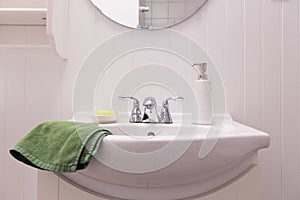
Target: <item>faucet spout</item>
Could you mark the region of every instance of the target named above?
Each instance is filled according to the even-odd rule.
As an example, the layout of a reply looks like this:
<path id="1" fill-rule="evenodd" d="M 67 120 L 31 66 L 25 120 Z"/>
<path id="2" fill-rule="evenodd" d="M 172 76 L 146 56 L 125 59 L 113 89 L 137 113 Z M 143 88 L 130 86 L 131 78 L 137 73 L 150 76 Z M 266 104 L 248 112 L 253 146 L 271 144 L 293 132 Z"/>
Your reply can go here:
<path id="1" fill-rule="evenodd" d="M 143 123 L 160 123 L 160 119 L 157 112 L 157 104 L 155 98 L 151 97 L 146 97 L 143 103 L 144 109 L 144 114 L 142 120 Z"/>

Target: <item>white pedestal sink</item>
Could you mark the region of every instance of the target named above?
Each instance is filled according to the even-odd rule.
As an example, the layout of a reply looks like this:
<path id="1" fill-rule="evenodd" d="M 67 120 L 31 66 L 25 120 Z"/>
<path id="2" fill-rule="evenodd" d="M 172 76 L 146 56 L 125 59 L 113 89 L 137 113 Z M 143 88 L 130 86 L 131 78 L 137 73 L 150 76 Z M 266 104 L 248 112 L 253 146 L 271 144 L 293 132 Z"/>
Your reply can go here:
<path id="1" fill-rule="evenodd" d="M 213 126 L 196 126 L 189 123 L 176 123 L 167 125 L 157 124 L 132 124 L 125 122 L 114 124 L 102 125 L 102 127 L 111 131 L 114 135 L 105 137 L 96 156 L 92 159 L 88 168 L 82 171 L 75 173 L 64 173 L 59 175 L 68 181 L 74 184 L 99 195 L 110 196 L 116 198 L 138 200 L 138 199 L 149 200 L 157 199 L 158 200 L 181 199 L 203 194 L 219 187 L 231 181 L 256 164 L 253 158 L 255 158 L 259 149 L 266 148 L 270 145 L 270 138 L 268 134 L 259 131 L 235 122 L 230 117 L 226 117 L 225 120 L 215 119 Z"/>

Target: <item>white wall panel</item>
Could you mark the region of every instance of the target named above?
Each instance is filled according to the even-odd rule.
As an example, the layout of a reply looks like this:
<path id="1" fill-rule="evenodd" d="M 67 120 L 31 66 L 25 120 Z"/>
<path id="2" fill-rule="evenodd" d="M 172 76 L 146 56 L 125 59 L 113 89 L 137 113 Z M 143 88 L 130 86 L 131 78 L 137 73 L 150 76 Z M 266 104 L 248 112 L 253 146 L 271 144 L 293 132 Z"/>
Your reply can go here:
<path id="1" fill-rule="evenodd" d="M 253 0 L 249 1 L 245 0 L 244 3 L 245 10 L 244 17 L 244 33 L 245 39 L 244 43 L 245 45 L 244 50 L 245 54 L 245 92 L 245 123 L 248 125 L 262 130 L 263 126 L 263 88 L 262 53 L 262 17 L 262 9 L 263 1 L 259 0 Z"/>
<path id="2" fill-rule="evenodd" d="M 44 120 L 59 119 L 61 108 L 61 73 L 64 63 L 51 48 L 26 48 L 29 44 L 38 46 L 47 45 L 47 39 L 45 27 L 5 26 L 0 26 L 0 44 L 6 44 L 0 47 L 0 134 L 1 139 L 0 144 L 1 171 L 0 169 L 1 185 L 0 190 L 1 200 L 37 200 L 37 171 L 20 163 L 11 157 L 8 151 L 14 145 L 30 130 L 37 124 Z M 23 48 L 14 48 L 21 44 Z"/>
<path id="3" fill-rule="evenodd" d="M 299 139 L 300 138 L 299 131 L 299 78 L 300 80 L 299 71 L 299 0 L 291 0 L 289 1 L 282 1 L 283 5 L 282 12 L 282 61 L 283 62 L 282 69 L 282 80 L 283 88 L 282 99 L 283 103 L 282 124 L 282 163 L 282 200 L 296 200 L 300 198 L 299 183 L 299 174 L 300 170 L 299 163 L 300 156 Z"/>
<path id="4" fill-rule="evenodd" d="M 243 9 L 244 7 L 243 0 L 227 0 L 226 11 L 226 32 L 224 33 L 225 37 L 224 58 L 224 63 L 223 76 L 226 90 L 227 100 L 227 104 L 228 112 L 232 114 L 234 119 L 239 122 L 244 122 L 244 71 L 244 29 L 243 24 L 244 20 Z"/>
<path id="5" fill-rule="evenodd" d="M 271 145 L 269 149 L 260 155 L 260 162 L 262 166 L 262 179 L 264 191 L 262 199 L 280 200 L 282 196 L 282 121 L 282 1 L 270 1 L 268 0 L 263 2 L 263 90 L 264 94 L 263 109 L 264 130 L 271 135 Z"/>
<path id="6" fill-rule="evenodd" d="M 3 138 L 5 143 L 4 148 L 5 155 L 4 160 L 6 166 L 1 177 L 5 180 L 6 186 L 9 190 L 4 191 L 5 200 L 8 199 L 22 199 L 24 195 L 23 186 L 23 176 L 24 172 L 21 165 L 17 164 L 17 160 L 11 159 L 8 152 L 10 147 L 12 147 L 24 134 L 25 124 L 24 120 L 25 116 L 25 110 L 24 106 L 25 98 L 25 76 L 24 78 L 25 69 L 23 65 L 26 56 L 25 51 L 21 50 L 10 49 L 6 51 L 6 60 L 5 67 L 7 68 L 6 75 L 6 84 L 5 91 L 3 95 L 5 95 L 5 133 Z M 13 192 L 13 188 L 17 188 L 15 189 L 19 192 Z"/>
<path id="7" fill-rule="evenodd" d="M 195 16 L 173 28 L 187 35 L 207 48 L 209 54 L 218 66 L 223 76 L 227 94 L 228 111 L 237 120 L 265 131 L 271 135 L 272 143 L 270 148 L 261 152 L 260 159 L 262 186 L 262 200 L 295 200 L 300 198 L 299 174 L 300 168 L 299 142 L 300 88 L 299 80 L 300 76 L 299 67 L 299 1 L 295 0 L 210 0 Z M 128 30 L 109 20 L 99 12 L 86 0 L 70 1 L 70 12 L 69 59 L 66 66 L 61 68 L 65 63 L 56 57 L 53 52 L 46 50 L 0 50 L 0 93 L 0 110 L 5 123 L 0 129 L 1 140 L 0 147 L 2 160 L 0 165 L 5 166 L 0 176 L 7 179 L 8 175 L 13 172 L 13 177 L 23 177 L 17 181 L 8 181 L 1 189 L 4 200 L 14 200 L 35 198 L 34 189 L 22 184 L 36 184 L 36 173 L 29 177 L 25 175 L 27 169 L 11 159 L 6 152 L 8 147 L 14 143 L 39 120 L 53 119 L 60 114 L 58 110 L 62 109 L 65 117 L 70 117 L 72 113 L 72 95 L 73 87 L 80 65 L 88 54 L 95 46 L 116 34 Z M 31 40 L 33 44 L 44 44 L 45 38 L 40 33 L 42 29 L 27 27 L 0 27 L 0 44 L 24 44 Z M 21 119 L 18 126 L 14 126 L 16 119 L 15 113 L 21 113 Z M 18 192 L 10 193 L 11 188 Z M 37 36 L 29 39 L 28 35 Z"/>
<path id="8" fill-rule="evenodd" d="M 5 99 L 5 95 L 3 95 L 5 91 L 5 82 L 6 68 L 4 67 L 5 63 L 4 65 L 5 52 L 2 50 L 0 50 L 0 60 L 2 64 L 0 64 L 0 106 L 0 158 L 4 158 L 5 154 L 5 146 L 4 148 L 5 143 L 4 139 L 5 129 L 5 118 L 4 111 Z M 1 159 L 0 162 L 0 173 L 3 172 L 6 166 L 5 165 L 5 160 Z M 0 181 L 0 188 L 4 188 L 5 183 L 4 181 Z"/>
<path id="9" fill-rule="evenodd" d="M 226 19 L 226 1 L 211 0 L 207 2 L 207 42 L 206 40 L 208 54 L 212 59 L 221 72 L 219 73 L 222 73 L 224 69 L 224 55 L 225 39 L 226 35 L 224 34 L 226 31 L 226 21 L 223 20 Z M 192 23 L 191 26 L 193 26 Z"/>
<path id="10" fill-rule="evenodd" d="M 299 166 L 299 149 L 299 129 L 291 118 L 300 120 L 296 117 L 299 104 L 299 92 L 298 88 L 291 89 L 291 85 L 298 85 L 296 79 L 299 74 L 299 64 L 295 58 L 300 52 L 296 49 L 300 43 L 296 37 L 299 36 L 299 6 L 297 1 L 247 0 L 209 0 L 205 6 L 195 15 L 185 22 L 172 28 L 187 35 L 207 48 L 209 54 L 218 66 L 223 76 L 227 94 L 227 108 L 236 120 L 268 132 L 272 138 L 272 146 L 260 154 L 260 159 L 262 182 L 262 200 L 282 200 L 299 197 L 297 188 L 299 184 L 299 173 L 295 174 Z M 69 60 L 68 67 L 69 72 L 64 75 L 74 82 L 75 73 L 78 69 L 87 49 L 91 49 L 96 44 L 108 38 L 117 32 L 125 30 L 120 26 L 114 24 L 99 13 L 89 14 L 78 20 L 76 12 L 80 6 L 89 9 L 83 1 L 71 2 L 71 20 L 72 26 L 71 37 L 72 55 Z M 76 30 L 83 26 L 84 33 Z M 88 38 L 84 35 L 90 33 L 93 37 Z M 70 106 L 70 97 L 69 100 L 63 102 Z M 295 110 L 291 112 L 293 105 L 297 104 Z M 285 74 L 286 65 L 290 68 Z M 86 41 L 78 40 L 84 36 Z M 288 174 L 290 170 L 295 173 Z M 71 67 L 76 66 L 72 71 Z M 289 133 L 293 130 L 293 134 Z"/>
<path id="11" fill-rule="evenodd" d="M 184 33 L 185 34 L 199 44 L 201 44 L 205 49 L 207 45 L 207 4 L 204 4 L 204 5 L 194 16 L 190 18 L 185 22 L 178 25 L 174 27 L 172 27 L 173 30 Z M 190 24 L 194 24 L 194 26 L 190 26 Z"/>
<path id="12" fill-rule="evenodd" d="M 9 44 L 10 45 L 16 45 L 25 44 L 26 42 L 26 27 L 24 26 L 0 26 L 0 45 L 5 45 Z"/>
<path id="13" fill-rule="evenodd" d="M 220 74 L 220 75 L 224 74 L 225 64 L 225 51 L 224 53 L 226 42 L 225 44 L 226 32 L 226 27 L 227 25 L 225 20 L 227 16 L 226 15 L 226 1 L 211 0 L 207 2 L 206 13 L 207 11 L 206 17 L 207 21 L 206 23 L 207 27 L 206 36 L 206 40 L 207 41 L 203 40 L 203 46 L 206 46 L 206 49 L 209 56 L 211 58 Z M 222 111 L 225 109 L 216 106 L 214 109 L 216 111 Z M 222 99 L 223 96 L 218 97 L 219 94 L 214 94 L 214 97 L 218 99 L 218 98 Z M 212 84 L 212 88 L 216 88 L 213 82 Z M 198 37 L 201 37 L 201 34 L 199 32 Z M 208 74 L 210 70 L 208 65 Z M 195 25 L 191 25 L 192 27 Z M 228 105 L 223 104 L 226 106 Z"/>

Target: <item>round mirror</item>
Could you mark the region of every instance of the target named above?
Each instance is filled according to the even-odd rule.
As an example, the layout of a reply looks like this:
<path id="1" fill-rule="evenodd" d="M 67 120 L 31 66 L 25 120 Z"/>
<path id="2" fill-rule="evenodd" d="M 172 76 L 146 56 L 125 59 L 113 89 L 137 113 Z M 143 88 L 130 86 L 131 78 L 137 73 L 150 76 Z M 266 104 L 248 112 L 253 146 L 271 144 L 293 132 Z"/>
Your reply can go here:
<path id="1" fill-rule="evenodd" d="M 196 12 L 207 0 L 91 0 L 92 3 L 106 16 L 112 20 L 120 24 L 131 28 L 146 29 L 152 29 L 169 27 L 173 25 L 177 24 L 183 21 L 188 18 Z"/>

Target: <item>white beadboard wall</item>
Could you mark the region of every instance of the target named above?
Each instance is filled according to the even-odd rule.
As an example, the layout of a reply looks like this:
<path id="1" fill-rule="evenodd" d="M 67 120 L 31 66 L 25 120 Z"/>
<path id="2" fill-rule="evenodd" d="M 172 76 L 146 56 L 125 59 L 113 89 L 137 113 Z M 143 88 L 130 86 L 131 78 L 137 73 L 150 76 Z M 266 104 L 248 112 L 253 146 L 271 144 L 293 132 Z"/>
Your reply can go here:
<path id="1" fill-rule="evenodd" d="M 227 104 L 229 112 L 238 121 L 268 132 L 272 138 L 272 144 L 270 148 L 260 153 L 261 176 L 263 185 L 262 194 L 262 200 L 300 200 L 300 134 L 299 129 L 300 117 L 300 93 L 299 44 L 300 23 L 299 16 L 300 6 L 298 0 L 208 0 L 207 4 L 194 16 L 187 21 L 172 28 L 189 36 L 204 46 L 212 58 L 221 70 L 227 92 Z M 49 49 L 45 48 L 1 49 L 0 54 L 0 163 L 0 192 L 2 200 L 36 200 L 36 193 L 37 180 L 35 171 L 23 166 L 11 159 L 7 153 L 8 148 L 13 144 L 37 123 L 44 120 L 56 118 L 62 110 L 62 118 L 66 119 L 72 117 L 72 97 L 73 85 L 81 63 L 91 50 L 101 42 L 127 29 L 112 22 L 102 15 L 86 0 L 70 1 L 69 54 L 69 59 L 66 64 Z M 13 44 L 26 44 L 31 39 L 33 43 L 45 45 L 45 42 L 35 42 L 42 34 L 36 34 L 40 31 L 38 27 L 0 27 L 0 44 L 4 44 L 14 36 Z M 27 37 L 31 35 L 37 37 Z"/>
<path id="2" fill-rule="evenodd" d="M 8 151 L 14 144 L 37 124 L 46 120 L 59 119 L 61 107 L 61 100 L 62 70 L 65 62 L 56 55 L 55 51 L 47 46 L 48 40 L 46 34 L 45 27 L 41 26 L 0 26 L 0 159 L 0 200 L 37 200 L 37 171 L 19 163 L 10 156 Z"/>
<path id="3" fill-rule="evenodd" d="M 299 100 L 300 96 L 299 85 L 300 72 L 299 67 L 299 14 L 300 6 L 298 0 L 208 0 L 207 4 L 194 16 L 187 21 L 172 28 L 189 36 L 204 46 L 219 68 L 222 73 L 227 93 L 227 105 L 229 113 L 238 121 L 267 132 L 271 135 L 272 143 L 270 148 L 260 153 L 261 176 L 263 185 L 262 194 L 262 200 L 298 200 L 300 196 L 300 147 L 299 116 L 300 112 Z M 72 87 L 80 65 L 88 53 L 98 44 L 118 33 L 127 30 L 105 18 L 92 6 L 84 0 L 70 1 L 70 51 L 68 64 L 63 74 L 64 83 L 63 88 L 65 117 L 70 117 L 72 113 L 71 104 Z M 79 10 L 86 15 L 78 15 Z"/>

